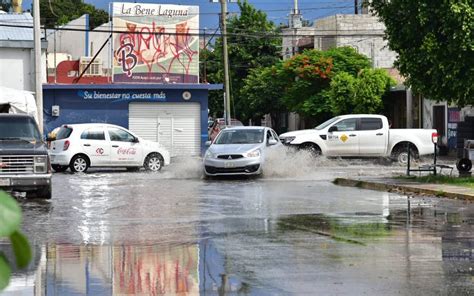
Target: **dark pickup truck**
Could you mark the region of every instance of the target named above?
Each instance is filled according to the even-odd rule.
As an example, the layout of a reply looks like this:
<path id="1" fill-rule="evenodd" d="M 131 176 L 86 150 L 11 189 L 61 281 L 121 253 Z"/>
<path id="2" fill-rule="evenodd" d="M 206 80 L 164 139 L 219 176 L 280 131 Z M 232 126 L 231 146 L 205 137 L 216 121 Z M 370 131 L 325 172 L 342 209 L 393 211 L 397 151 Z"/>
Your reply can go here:
<path id="1" fill-rule="evenodd" d="M 49 156 L 47 148 L 41 137 L 36 121 L 30 115 L 10 114 L 0 114 L 0 189 L 8 191 L 15 191 L 26 192 L 27 197 L 32 197 L 50 199 L 52 194 L 51 189 L 51 168 Z"/>

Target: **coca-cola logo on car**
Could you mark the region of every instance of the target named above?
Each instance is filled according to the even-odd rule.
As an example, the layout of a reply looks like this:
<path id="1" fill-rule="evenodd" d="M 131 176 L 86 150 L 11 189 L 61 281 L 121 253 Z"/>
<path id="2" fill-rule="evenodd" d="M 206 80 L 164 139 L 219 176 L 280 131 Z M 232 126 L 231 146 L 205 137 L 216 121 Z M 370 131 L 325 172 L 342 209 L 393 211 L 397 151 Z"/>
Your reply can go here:
<path id="1" fill-rule="evenodd" d="M 117 154 L 122 155 L 135 155 L 136 153 L 136 148 L 118 148 L 117 153 Z"/>

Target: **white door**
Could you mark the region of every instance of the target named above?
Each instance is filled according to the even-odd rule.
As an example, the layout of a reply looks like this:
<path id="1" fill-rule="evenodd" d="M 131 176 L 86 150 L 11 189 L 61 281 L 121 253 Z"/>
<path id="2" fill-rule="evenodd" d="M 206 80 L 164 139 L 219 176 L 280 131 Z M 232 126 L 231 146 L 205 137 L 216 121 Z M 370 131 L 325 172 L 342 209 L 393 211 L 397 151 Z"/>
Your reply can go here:
<path id="1" fill-rule="evenodd" d="M 383 124 L 381 118 L 368 118 L 361 118 L 360 121 L 358 130 L 359 138 L 359 152 L 361 156 L 375 156 L 384 155 L 387 148 L 388 131 L 383 129 Z"/>
<path id="2" fill-rule="evenodd" d="M 109 140 L 111 159 L 111 166 L 142 166 L 143 153 L 142 144 L 135 141 L 135 137 L 123 129 L 112 127 L 108 127 Z"/>
<path id="3" fill-rule="evenodd" d="M 359 142 L 358 131 L 356 130 L 357 124 L 357 118 L 350 118 L 339 121 L 331 126 L 337 127 L 337 131 L 334 131 L 327 134 L 327 145 L 328 149 L 327 154 L 333 156 L 355 156 L 359 155 Z"/>
<path id="4" fill-rule="evenodd" d="M 138 102 L 129 104 L 129 128 L 132 132 L 145 139 L 158 142 L 166 148 L 170 152 L 171 156 L 195 156 L 200 155 L 201 149 L 201 140 L 200 136 L 201 132 L 200 103 L 154 103 Z"/>
<path id="5" fill-rule="evenodd" d="M 89 158 L 91 162 L 91 166 L 107 166 L 110 161 L 110 146 L 108 141 L 106 141 L 105 132 L 104 127 L 94 127 L 83 131 L 80 137 L 80 144 L 83 151 Z"/>

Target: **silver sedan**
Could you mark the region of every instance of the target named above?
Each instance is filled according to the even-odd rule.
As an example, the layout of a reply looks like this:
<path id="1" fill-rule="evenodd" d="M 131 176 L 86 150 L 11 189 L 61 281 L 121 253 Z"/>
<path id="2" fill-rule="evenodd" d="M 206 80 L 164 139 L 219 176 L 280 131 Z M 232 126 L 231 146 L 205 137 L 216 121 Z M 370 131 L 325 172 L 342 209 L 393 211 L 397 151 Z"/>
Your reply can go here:
<path id="1" fill-rule="evenodd" d="M 233 127 L 222 130 L 218 135 L 212 144 L 208 142 L 209 147 L 204 156 L 204 171 L 207 176 L 242 175 L 257 175 L 261 174 L 267 148 L 274 147 L 282 145 L 276 133 L 272 129 L 265 127 Z"/>

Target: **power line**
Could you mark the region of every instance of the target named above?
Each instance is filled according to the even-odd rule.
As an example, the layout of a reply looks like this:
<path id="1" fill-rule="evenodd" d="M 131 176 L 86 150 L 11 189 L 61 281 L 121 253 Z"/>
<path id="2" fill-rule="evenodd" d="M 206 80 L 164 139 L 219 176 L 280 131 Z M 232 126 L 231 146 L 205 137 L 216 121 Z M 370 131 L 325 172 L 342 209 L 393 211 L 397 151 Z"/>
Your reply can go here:
<path id="1" fill-rule="evenodd" d="M 374 30 L 358 30 L 357 33 L 340 34 L 344 32 L 354 32 L 354 30 L 322 30 L 311 27 L 307 28 L 315 29 L 305 34 L 298 34 L 269 33 L 265 32 L 259 33 L 260 32 L 244 33 L 227 33 L 225 36 L 235 37 L 264 38 L 273 38 L 292 37 L 296 38 L 313 37 L 338 37 L 361 36 L 369 35 L 374 36 L 384 36 L 384 33 L 379 33 Z M 127 34 L 131 35 L 140 34 L 156 35 L 185 36 L 203 36 L 203 33 L 189 33 L 167 32 L 145 32 L 114 30 L 97 30 L 70 28 L 61 27 L 54 30 L 61 31 L 86 32 L 97 33 L 106 33 Z M 0 27 L 20 28 L 29 29 L 33 29 L 33 26 L 12 25 L 0 23 Z M 337 32 L 337 34 L 321 34 L 324 32 Z M 222 33 L 216 33 L 215 36 L 224 36 Z"/>

